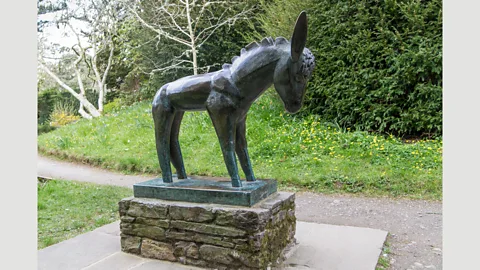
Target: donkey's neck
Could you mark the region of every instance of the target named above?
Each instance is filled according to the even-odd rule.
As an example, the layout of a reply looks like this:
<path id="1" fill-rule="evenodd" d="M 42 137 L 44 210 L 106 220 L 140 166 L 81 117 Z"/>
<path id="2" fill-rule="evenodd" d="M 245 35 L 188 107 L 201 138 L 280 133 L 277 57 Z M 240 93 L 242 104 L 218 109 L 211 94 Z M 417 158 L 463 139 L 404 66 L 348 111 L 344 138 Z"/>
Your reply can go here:
<path id="1" fill-rule="evenodd" d="M 276 46 L 272 46 L 268 47 L 260 47 L 250 52 L 235 61 L 230 68 L 232 82 L 238 89 L 245 102 L 252 102 L 267 89 L 272 85 L 274 72 L 278 61 L 283 55 L 285 53 L 283 49 Z"/>

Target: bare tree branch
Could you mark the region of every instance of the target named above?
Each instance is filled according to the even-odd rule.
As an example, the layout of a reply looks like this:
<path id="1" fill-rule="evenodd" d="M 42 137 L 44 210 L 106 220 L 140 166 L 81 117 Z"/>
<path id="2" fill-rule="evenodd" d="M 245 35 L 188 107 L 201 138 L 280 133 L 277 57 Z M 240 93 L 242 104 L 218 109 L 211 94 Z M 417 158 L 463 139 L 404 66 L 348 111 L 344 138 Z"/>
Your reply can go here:
<path id="1" fill-rule="evenodd" d="M 143 25 L 148 28 L 160 35 L 187 46 L 190 46 L 189 42 L 185 40 L 172 35 L 169 33 L 165 31 L 160 28 L 156 28 L 152 26 L 146 22 L 140 17 L 136 11 L 129 7 L 128 8 L 130 12 L 132 12 L 142 24 Z"/>
<path id="2" fill-rule="evenodd" d="M 216 31 L 219 28 L 226 24 L 234 24 L 237 20 L 246 19 L 247 19 L 247 15 L 254 9 L 247 9 L 249 10 L 244 9 L 239 13 L 222 21 L 221 20 L 224 14 L 220 17 L 216 24 L 213 25 L 207 28 L 206 28 L 199 33 L 197 34 L 197 38 L 195 39 L 199 39 L 203 40 L 199 44 L 199 46 L 202 46 Z M 202 37 L 203 34 L 207 33 L 208 32 L 209 33 L 205 36 L 207 37 Z"/>
<path id="3" fill-rule="evenodd" d="M 171 19 L 171 20 L 177 29 L 179 29 L 180 32 L 184 34 L 188 37 L 190 37 L 189 33 L 188 33 L 181 28 L 177 23 L 175 20 L 176 19 L 173 15 L 173 14 L 167 11 L 163 5 L 161 8 Z"/>
<path id="4" fill-rule="evenodd" d="M 192 53 L 191 57 L 187 56 L 192 61 L 185 61 L 184 59 L 174 58 L 170 65 L 175 68 L 179 68 L 179 64 L 192 63 L 193 74 L 197 74 L 200 67 L 198 66 L 197 53 L 200 47 L 212 37 L 221 27 L 234 25 L 238 20 L 248 19 L 248 15 L 254 8 L 245 8 L 238 14 L 231 15 L 234 11 L 234 7 L 238 5 L 245 5 L 245 3 L 240 1 L 213 1 L 205 0 L 201 1 L 193 0 L 162 1 L 159 7 L 143 6 L 143 2 L 125 0 L 124 3 L 127 7 L 128 11 L 135 17 L 142 26 L 158 34 L 158 37 L 165 37 L 173 41 L 188 47 L 188 51 Z M 168 65 L 153 69 L 155 72 L 169 70 Z M 148 12 L 141 12 L 148 8 Z M 202 26 L 203 30 L 198 31 Z M 220 12 L 220 15 L 214 15 Z M 183 37 L 188 36 L 188 39 Z"/>

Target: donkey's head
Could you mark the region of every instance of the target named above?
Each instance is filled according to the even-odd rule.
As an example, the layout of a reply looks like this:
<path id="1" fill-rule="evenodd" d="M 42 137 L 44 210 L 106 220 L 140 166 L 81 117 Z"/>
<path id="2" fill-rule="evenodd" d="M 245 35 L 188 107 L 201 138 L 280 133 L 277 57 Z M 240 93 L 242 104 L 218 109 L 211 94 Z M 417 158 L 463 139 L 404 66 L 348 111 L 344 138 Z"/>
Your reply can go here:
<path id="1" fill-rule="evenodd" d="M 312 74 L 315 64 L 313 55 L 308 48 L 305 48 L 307 33 L 307 21 L 306 12 L 302 11 L 297 19 L 296 23 L 290 44 L 290 52 L 280 59 L 279 60 L 274 73 L 274 86 L 277 92 L 280 96 L 284 104 L 286 111 L 290 113 L 295 113 L 299 111 L 303 103 L 303 99 L 305 95 L 305 87 Z"/>

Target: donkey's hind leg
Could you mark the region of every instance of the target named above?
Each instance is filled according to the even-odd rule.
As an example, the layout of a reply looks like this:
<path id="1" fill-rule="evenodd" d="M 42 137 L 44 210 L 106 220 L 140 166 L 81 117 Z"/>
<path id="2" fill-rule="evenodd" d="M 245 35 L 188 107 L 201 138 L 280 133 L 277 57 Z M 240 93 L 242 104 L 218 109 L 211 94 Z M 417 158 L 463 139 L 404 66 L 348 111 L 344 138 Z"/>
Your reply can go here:
<path id="1" fill-rule="evenodd" d="M 246 133 L 246 119 L 245 117 L 238 122 L 236 128 L 236 134 L 235 149 L 242 168 L 245 174 L 247 181 L 256 181 L 253 171 L 248 152 L 247 148 Z"/>
<path id="2" fill-rule="evenodd" d="M 171 130 L 170 139 L 170 155 L 171 161 L 177 172 L 178 179 L 186 179 L 187 177 L 185 169 L 179 142 L 178 138 L 179 134 L 180 126 L 184 113 L 184 111 L 179 111 L 175 113 Z"/>
<path id="3" fill-rule="evenodd" d="M 172 176 L 170 164 L 170 135 L 172 124 L 174 117 L 174 110 L 169 103 L 166 94 L 166 88 L 164 85 L 157 93 L 154 98 L 152 106 L 152 113 L 154 121 L 155 135 L 157 155 L 162 173 L 163 182 L 167 182 L 168 183 L 172 182 Z"/>

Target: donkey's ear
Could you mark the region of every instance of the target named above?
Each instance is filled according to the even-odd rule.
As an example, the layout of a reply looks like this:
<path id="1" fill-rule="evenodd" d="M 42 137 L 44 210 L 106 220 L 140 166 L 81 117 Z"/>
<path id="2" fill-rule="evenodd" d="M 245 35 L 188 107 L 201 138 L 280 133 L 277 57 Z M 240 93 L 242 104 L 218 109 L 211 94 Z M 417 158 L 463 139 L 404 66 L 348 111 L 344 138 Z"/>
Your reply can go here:
<path id="1" fill-rule="evenodd" d="M 296 23 L 292 37 L 291 42 L 291 57 L 293 61 L 294 62 L 298 61 L 303 52 L 303 50 L 306 44 L 307 34 L 307 19 L 306 12 L 302 11 L 298 17 Z"/>

